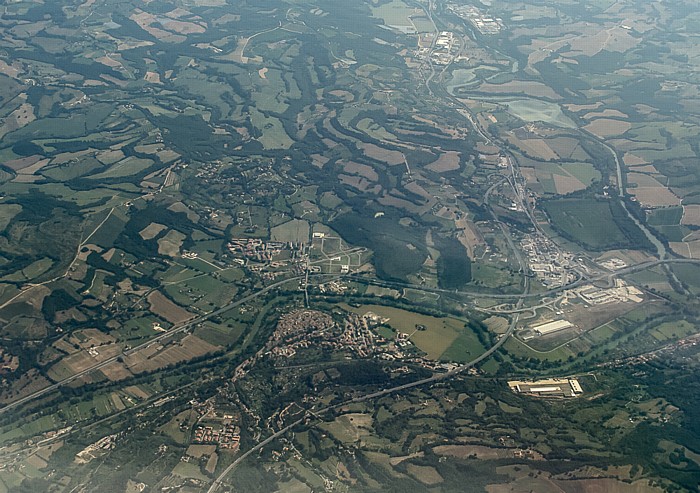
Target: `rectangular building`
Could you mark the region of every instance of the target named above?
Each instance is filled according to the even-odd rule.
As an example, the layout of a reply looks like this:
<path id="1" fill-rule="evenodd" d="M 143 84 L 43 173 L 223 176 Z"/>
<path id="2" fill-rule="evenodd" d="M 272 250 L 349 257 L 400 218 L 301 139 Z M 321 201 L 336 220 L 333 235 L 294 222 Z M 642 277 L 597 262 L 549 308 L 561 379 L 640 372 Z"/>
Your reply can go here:
<path id="1" fill-rule="evenodd" d="M 531 328 L 540 335 L 544 335 L 552 333 L 573 327 L 573 324 L 566 320 L 557 320 L 541 324 Z"/>
<path id="2" fill-rule="evenodd" d="M 583 392 L 582 387 L 576 379 L 569 378 L 565 379 L 547 379 L 535 381 L 508 381 L 509 388 L 514 392 L 542 397 L 575 397 Z"/>

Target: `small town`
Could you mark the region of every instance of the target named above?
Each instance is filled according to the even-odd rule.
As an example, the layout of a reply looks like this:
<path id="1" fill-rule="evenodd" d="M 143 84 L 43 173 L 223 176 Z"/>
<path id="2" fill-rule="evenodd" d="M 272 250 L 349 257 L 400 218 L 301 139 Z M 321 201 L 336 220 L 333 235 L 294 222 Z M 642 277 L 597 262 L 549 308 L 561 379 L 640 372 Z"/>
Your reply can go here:
<path id="1" fill-rule="evenodd" d="M 192 443 L 199 444 L 212 444 L 216 445 L 221 449 L 229 450 L 234 452 L 237 451 L 240 443 L 240 431 L 238 427 L 229 423 L 216 427 L 209 425 L 199 425 L 195 428 Z"/>
<path id="2" fill-rule="evenodd" d="M 568 252 L 565 252 L 560 249 L 548 238 L 541 235 L 526 235 L 521 241 L 521 245 L 528 258 L 529 268 L 545 286 L 553 288 L 566 285 L 575 279 L 576 275 L 572 268 L 574 255 Z"/>

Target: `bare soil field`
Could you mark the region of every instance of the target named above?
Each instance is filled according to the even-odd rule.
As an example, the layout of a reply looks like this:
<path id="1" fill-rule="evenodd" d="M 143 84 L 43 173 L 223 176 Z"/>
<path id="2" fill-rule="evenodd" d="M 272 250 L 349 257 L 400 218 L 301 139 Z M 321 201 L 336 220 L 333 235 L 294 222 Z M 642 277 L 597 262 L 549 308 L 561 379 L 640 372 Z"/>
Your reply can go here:
<path id="1" fill-rule="evenodd" d="M 123 364 L 115 361 L 107 366 L 100 370 L 105 376 L 105 377 L 111 381 L 117 381 L 126 379 L 132 377 L 133 375 Z"/>
<path id="2" fill-rule="evenodd" d="M 184 322 L 194 317 L 194 315 L 171 301 L 158 291 L 154 291 L 147 298 L 150 305 L 150 308 L 153 313 L 171 323 L 176 324 Z"/>
<path id="3" fill-rule="evenodd" d="M 407 472 L 416 479 L 424 484 L 429 485 L 434 485 L 443 482 L 443 478 L 434 467 L 430 466 L 421 466 L 413 464 L 408 464 L 407 468 Z"/>
<path id="4" fill-rule="evenodd" d="M 402 199 L 391 195 L 386 195 L 376 200 L 380 204 L 406 210 L 413 213 L 422 213 L 426 206 L 419 207 L 407 200 Z"/>
<path id="5" fill-rule="evenodd" d="M 652 165 L 647 165 L 631 166 L 630 169 L 636 172 L 645 173 L 658 176 L 659 174 L 658 170 Z"/>
<path id="6" fill-rule="evenodd" d="M 460 166 L 460 153 L 456 151 L 448 151 L 441 154 L 437 160 L 430 164 L 425 167 L 432 171 L 439 173 L 457 170 Z"/>
<path id="7" fill-rule="evenodd" d="M 365 155 L 373 159 L 384 162 L 390 165 L 404 164 L 404 156 L 402 152 L 382 148 L 370 143 L 357 144 L 363 151 Z"/>
<path id="8" fill-rule="evenodd" d="M 479 153 L 488 154 L 498 154 L 500 151 L 499 147 L 491 145 L 489 145 L 479 142 L 476 147 L 476 149 Z"/>
<path id="9" fill-rule="evenodd" d="M 631 172 L 627 174 L 627 181 L 636 185 L 641 188 L 652 187 L 666 187 L 662 184 L 652 176 L 646 174 L 635 172 Z"/>
<path id="10" fill-rule="evenodd" d="M 557 193 L 562 195 L 570 193 L 576 191 L 585 189 L 586 185 L 576 178 L 572 176 L 562 176 L 564 175 L 553 174 L 552 176 L 555 186 Z"/>
<path id="11" fill-rule="evenodd" d="M 408 191 L 412 192 L 422 197 L 431 203 L 435 201 L 434 197 L 428 192 L 416 181 L 413 181 L 406 184 L 405 187 Z"/>
<path id="12" fill-rule="evenodd" d="M 346 172 L 352 174 L 356 174 L 361 176 L 371 181 L 377 181 L 379 177 L 375 170 L 369 166 L 351 161 L 347 161 L 349 162 L 344 163 L 343 167 Z"/>
<path id="13" fill-rule="evenodd" d="M 139 232 L 139 234 L 143 240 L 150 240 L 156 237 L 160 233 L 168 227 L 165 225 L 153 222 Z"/>
<path id="14" fill-rule="evenodd" d="M 604 118 L 599 118 L 582 128 L 601 138 L 620 135 L 624 134 L 628 130 L 633 126 L 630 122 Z"/>
<path id="15" fill-rule="evenodd" d="M 74 332 L 71 338 L 71 342 L 79 338 L 85 340 L 78 344 L 85 348 L 95 347 L 107 344 L 111 344 L 116 341 L 114 337 L 97 329 L 92 328 Z"/>
<path id="16" fill-rule="evenodd" d="M 604 109 L 606 110 L 595 112 L 590 112 L 583 115 L 583 119 L 608 118 L 620 118 L 625 119 L 630 117 L 626 114 L 621 112 L 622 111 L 611 109 Z"/>
<path id="17" fill-rule="evenodd" d="M 380 185 L 369 181 L 363 177 L 359 176 L 353 176 L 342 174 L 337 175 L 340 179 L 341 183 L 345 184 L 364 192 L 368 191 L 376 194 L 380 193 L 382 189 Z"/>
<path id="18" fill-rule="evenodd" d="M 319 168 L 322 168 L 329 160 L 330 159 L 326 157 L 319 154 L 312 154 L 311 156 L 313 165 Z"/>
<path id="19" fill-rule="evenodd" d="M 623 157 L 623 162 L 628 166 L 633 166 L 640 165 L 649 164 L 648 161 L 630 152 L 626 152 Z"/>
<path id="20" fill-rule="evenodd" d="M 137 386 L 130 386 L 125 388 L 124 387 L 124 391 L 132 396 L 137 398 L 140 399 L 145 399 L 149 398 L 151 394 L 150 394 L 142 389 L 141 387 Z"/>
<path id="21" fill-rule="evenodd" d="M 641 187 L 628 189 L 628 192 L 635 196 L 638 201 L 643 205 L 649 207 L 654 207 L 675 206 L 680 205 L 681 199 L 667 188 L 662 186 L 657 187 Z"/>
<path id="22" fill-rule="evenodd" d="M 700 205 L 684 205 L 683 208 L 683 214 L 681 224 L 685 225 L 689 225 L 700 226 Z"/>
<path id="23" fill-rule="evenodd" d="M 199 357 L 219 349 L 219 346 L 212 345 L 193 335 L 188 335 L 180 341 L 172 343 L 160 348 L 149 356 L 146 351 L 140 351 L 125 357 L 125 363 L 130 372 L 137 373 L 154 370 L 184 361 Z"/>
<path id="24" fill-rule="evenodd" d="M 686 258 L 700 259 L 700 240 L 694 240 L 696 241 L 674 242 L 670 242 L 669 245 L 674 252 Z"/>
<path id="25" fill-rule="evenodd" d="M 162 83 L 160 77 L 160 75 L 156 72 L 151 71 L 147 71 L 144 77 L 144 81 L 151 83 L 160 84 Z"/>
<path id="26" fill-rule="evenodd" d="M 0 73 L 8 76 L 12 78 L 17 78 L 20 72 L 20 70 L 17 66 L 8 64 L 4 61 L 0 59 Z"/>
<path id="27" fill-rule="evenodd" d="M 33 155 L 18 159 L 7 161 L 3 164 L 14 171 L 17 172 L 35 164 L 36 163 L 41 160 L 41 156 L 37 155 Z"/>
<path id="28" fill-rule="evenodd" d="M 528 154 L 536 158 L 547 161 L 552 160 L 556 160 L 560 157 L 552 150 L 544 139 L 521 139 L 512 138 L 513 143 L 522 149 Z"/>
<path id="29" fill-rule="evenodd" d="M 180 255 L 180 248 L 186 236 L 178 231 L 174 230 L 170 230 L 164 237 L 158 240 L 158 253 L 161 254 L 176 257 Z"/>

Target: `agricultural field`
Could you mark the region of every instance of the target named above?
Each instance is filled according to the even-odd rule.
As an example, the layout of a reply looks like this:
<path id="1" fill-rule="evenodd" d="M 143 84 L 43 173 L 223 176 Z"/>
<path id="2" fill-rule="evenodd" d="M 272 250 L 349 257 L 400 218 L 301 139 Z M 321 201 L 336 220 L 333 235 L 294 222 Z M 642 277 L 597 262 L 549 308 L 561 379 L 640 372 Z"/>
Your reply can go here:
<path id="1" fill-rule="evenodd" d="M 364 315 L 369 311 L 389 320 L 384 324 L 389 326 L 393 331 L 409 335 L 408 339 L 421 351 L 425 353 L 427 358 L 439 360 L 463 362 L 468 361 L 482 353 L 485 349 L 473 331 L 466 325 L 465 321 L 453 318 L 438 318 L 392 307 L 376 305 L 363 305 L 357 308 L 346 307 L 359 315 Z"/>
<path id="2" fill-rule="evenodd" d="M 381 0 L 362 2 L 178 0 L 163 2 L 93 0 L 63 3 L 26 0 L 3 5 L 0 60 L 0 491 L 88 491 L 196 493 L 220 484 L 220 491 L 460 491 L 603 491 L 636 492 L 689 491 L 700 483 L 696 339 L 700 326 L 700 212 L 698 50 L 695 41 L 700 7 L 692 2 L 484 2 Z M 575 398 L 542 398 L 513 393 L 506 380 L 573 377 L 580 379 L 584 394 Z M 644 301 L 577 300 L 571 286 L 624 290 L 620 278 Z M 526 340 L 521 329 L 554 316 L 573 321 L 575 328 Z M 224 473 L 247 450 L 251 455 Z"/>

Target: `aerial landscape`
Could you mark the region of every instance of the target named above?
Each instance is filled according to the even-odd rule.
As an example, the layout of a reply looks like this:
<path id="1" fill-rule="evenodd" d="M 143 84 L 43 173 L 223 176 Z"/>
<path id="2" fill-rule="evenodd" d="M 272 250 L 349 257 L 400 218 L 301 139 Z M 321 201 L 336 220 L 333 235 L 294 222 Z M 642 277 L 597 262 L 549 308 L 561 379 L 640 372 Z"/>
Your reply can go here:
<path id="1" fill-rule="evenodd" d="M 0 492 L 106 493 L 325 492 L 647 493 L 700 492 L 700 2 L 688 0 L 328 0 L 16 0 L 3 2 L 0 17 Z"/>

